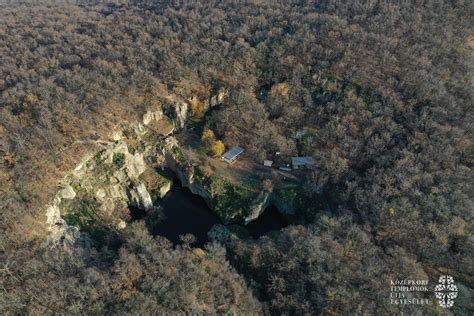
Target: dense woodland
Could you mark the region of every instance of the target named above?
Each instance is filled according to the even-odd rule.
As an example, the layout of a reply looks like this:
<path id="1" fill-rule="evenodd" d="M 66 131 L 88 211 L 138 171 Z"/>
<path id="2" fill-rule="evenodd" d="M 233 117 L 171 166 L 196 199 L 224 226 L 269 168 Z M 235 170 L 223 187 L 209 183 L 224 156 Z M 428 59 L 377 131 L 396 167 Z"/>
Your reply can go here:
<path id="1" fill-rule="evenodd" d="M 0 6 L 0 314 L 101 313 L 188 313 L 339 314 L 438 313 L 473 314 L 473 155 L 473 6 L 471 1 L 311 1 L 196 1 L 185 4 L 171 4 L 97 5 L 75 6 L 18 5 Z M 187 237 L 176 248 L 163 238 L 150 236 L 142 222 L 135 223 L 120 234 L 121 244 L 118 248 L 101 247 L 67 252 L 43 247 L 46 234 L 44 208 L 55 192 L 57 181 L 90 149 L 79 140 L 98 139 L 121 120 L 137 118 L 146 99 L 163 91 L 205 99 L 222 87 L 230 92 L 220 110 L 212 112 L 205 123 L 228 145 L 244 143 L 259 163 L 269 153 L 279 150 L 286 155 L 300 154 L 312 156 L 318 164 L 307 184 L 315 193 L 324 192 L 330 209 L 310 208 L 302 214 L 301 224 L 255 240 L 235 240 L 226 245 L 211 243 L 203 250 L 192 248 Z M 439 273 L 450 273 L 461 291 L 452 310 L 447 311 L 435 306 L 389 306 L 389 279 L 404 278 L 437 280 Z"/>

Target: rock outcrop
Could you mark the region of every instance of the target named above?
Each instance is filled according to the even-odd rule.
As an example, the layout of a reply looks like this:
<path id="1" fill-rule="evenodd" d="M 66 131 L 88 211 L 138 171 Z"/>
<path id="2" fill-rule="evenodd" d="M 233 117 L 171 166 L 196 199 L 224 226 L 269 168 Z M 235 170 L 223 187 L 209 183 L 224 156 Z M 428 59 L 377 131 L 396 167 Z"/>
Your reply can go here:
<path id="1" fill-rule="evenodd" d="M 90 241 L 87 235 L 80 232 L 79 228 L 75 226 L 69 226 L 61 216 L 59 205 L 63 199 L 73 199 L 76 195 L 74 190 L 69 186 L 66 185 L 58 192 L 54 200 L 53 204 L 48 207 L 46 213 L 50 233 L 46 242 L 49 246 L 54 247 L 61 248 L 65 250 L 71 249 L 73 247 L 78 244 L 89 246 L 90 245 Z"/>
<path id="2" fill-rule="evenodd" d="M 142 121 L 144 125 L 148 125 L 153 122 L 156 121 L 160 121 L 164 116 L 163 109 L 162 111 L 161 107 L 156 107 L 158 108 L 148 109 L 147 110 L 143 116 Z"/>
<path id="3" fill-rule="evenodd" d="M 143 144 L 142 138 L 147 132 L 142 123 L 128 126 L 127 131 L 113 132 L 112 134 L 116 140 L 94 154 L 88 156 L 69 174 L 60 183 L 61 188 L 56 195 L 46 212 L 50 233 L 48 240 L 50 244 L 68 247 L 74 245 L 81 237 L 79 226 L 87 229 L 88 221 L 88 216 L 97 220 L 104 220 L 103 227 L 115 227 L 115 229 L 122 229 L 127 225 L 121 214 L 114 211 L 133 206 L 143 210 L 149 210 L 153 205 L 154 199 L 163 197 L 171 187 L 171 181 L 160 176 L 160 181 L 154 181 L 151 186 L 142 176 L 146 171 L 152 169 L 146 174 L 154 174 L 153 166 L 149 166 L 146 161 L 148 156 L 153 155 L 150 144 Z M 158 111 L 145 113 L 143 121 L 149 123 L 153 121 L 162 119 L 162 114 Z M 132 150 L 127 143 L 142 144 Z"/>
<path id="4" fill-rule="evenodd" d="M 151 196 L 147 190 L 147 189 L 143 183 L 134 183 L 132 189 L 127 190 L 128 205 L 136 207 L 143 210 L 147 210 L 151 208 L 153 206 L 153 202 Z"/>
<path id="5" fill-rule="evenodd" d="M 271 201 L 272 193 L 264 191 L 261 191 L 255 200 L 249 206 L 249 211 L 248 215 L 244 218 L 244 225 L 246 225 L 252 221 L 256 220 L 265 210 L 269 206 Z"/>
<path id="6" fill-rule="evenodd" d="M 275 192 L 257 191 L 255 199 L 250 203 L 244 202 L 237 216 L 230 203 L 218 206 L 226 211 L 222 214 L 218 214 L 215 193 L 197 179 L 194 166 L 188 162 L 182 151 L 176 138 L 168 135 L 176 129 L 183 128 L 188 116 L 188 103 L 175 97 L 170 97 L 171 108 L 148 108 L 141 121 L 112 131 L 110 137 L 115 142 L 101 142 L 102 149 L 84 158 L 71 173 L 61 181 L 60 188 L 46 212 L 50 233 L 48 243 L 69 247 L 79 242 L 87 243 L 87 236 L 83 232 L 89 228 L 90 222 L 104 220 L 103 227 L 119 229 L 126 227 L 126 220 L 119 211 L 131 206 L 147 211 L 171 189 L 172 182 L 155 171 L 156 167 L 169 168 L 174 172 L 184 187 L 188 188 L 192 193 L 202 197 L 211 209 L 219 215 L 224 224 L 238 223 L 245 225 L 258 218 L 269 205 L 273 204 L 283 214 L 294 214 L 294 206 L 284 202 Z M 218 93 L 210 98 L 207 104 L 211 107 L 222 103 L 227 94 L 227 90 L 221 89 Z"/>
<path id="7" fill-rule="evenodd" d="M 295 215 L 295 210 L 294 206 L 283 201 L 279 195 L 274 192 L 270 192 L 262 191 L 254 201 L 249 207 L 249 215 L 244 218 L 244 225 L 246 225 L 252 221 L 256 220 L 271 204 L 278 210 L 278 212 L 284 215 Z"/>
<path id="8" fill-rule="evenodd" d="M 175 125 L 176 129 L 181 129 L 185 127 L 186 121 L 188 117 L 189 107 L 188 103 L 184 100 L 174 97 L 173 98 L 169 98 L 170 103 L 171 101 L 171 105 L 172 106 L 168 107 L 168 112 Z"/>
<path id="9" fill-rule="evenodd" d="M 201 197 L 206 201 L 209 206 L 212 205 L 212 197 L 210 193 L 197 181 L 195 179 L 194 167 L 184 161 L 180 161 L 179 157 L 177 157 L 173 150 L 180 147 L 175 137 L 170 137 L 166 139 L 165 145 L 163 148 L 163 154 L 165 158 L 165 163 L 168 168 L 173 171 L 181 183 L 181 185 L 189 189 L 192 193 L 197 195 Z"/>
<path id="10" fill-rule="evenodd" d="M 211 96 L 209 99 L 208 104 L 211 108 L 218 105 L 222 103 L 227 95 L 228 95 L 228 91 L 227 89 L 221 88 L 216 95 Z"/>

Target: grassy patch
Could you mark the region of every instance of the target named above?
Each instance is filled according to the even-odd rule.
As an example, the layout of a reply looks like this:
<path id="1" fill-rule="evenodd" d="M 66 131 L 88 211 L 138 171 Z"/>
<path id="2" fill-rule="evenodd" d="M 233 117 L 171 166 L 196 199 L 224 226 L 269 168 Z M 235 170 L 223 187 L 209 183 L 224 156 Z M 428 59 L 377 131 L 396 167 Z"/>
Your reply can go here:
<path id="1" fill-rule="evenodd" d="M 248 215 L 248 207 L 254 199 L 258 196 L 259 188 L 252 183 L 237 185 L 233 183 L 230 180 L 217 176 L 206 177 L 198 170 L 195 175 L 196 180 L 201 183 L 208 192 L 209 192 L 213 199 L 213 209 L 222 219 L 241 219 Z"/>
<path id="2" fill-rule="evenodd" d="M 103 245 L 107 238 L 113 230 L 110 224 L 103 220 L 97 213 L 98 203 L 93 199 L 75 199 L 68 202 L 66 206 L 67 211 L 63 218 L 68 225 L 77 226 L 79 227 L 80 231 L 88 233 L 95 245 Z"/>
<path id="3" fill-rule="evenodd" d="M 96 210 L 98 207 L 98 203 L 94 199 L 90 198 L 81 198 L 63 202 L 64 206 L 65 214 L 62 216 L 69 226 L 70 225 L 78 226 L 81 231 L 92 232 L 97 228 L 101 226 L 101 221 L 99 216 L 97 215 Z"/>

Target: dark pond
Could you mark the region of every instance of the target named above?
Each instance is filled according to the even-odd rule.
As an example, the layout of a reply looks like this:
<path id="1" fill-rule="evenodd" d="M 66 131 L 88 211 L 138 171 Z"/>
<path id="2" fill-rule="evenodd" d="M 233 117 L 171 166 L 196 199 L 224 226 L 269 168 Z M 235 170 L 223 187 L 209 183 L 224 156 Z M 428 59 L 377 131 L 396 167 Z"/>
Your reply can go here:
<path id="1" fill-rule="evenodd" d="M 249 233 L 253 238 L 257 238 L 268 233 L 269 232 L 274 230 L 278 230 L 288 225 L 287 221 L 277 210 L 272 204 L 263 212 L 257 220 L 251 222 L 245 226 Z"/>
<path id="2" fill-rule="evenodd" d="M 218 217 L 209 209 L 204 199 L 194 194 L 188 189 L 181 186 L 178 179 L 173 179 L 174 184 L 171 190 L 159 204 L 160 208 L 160 220 L 152 228 L 152 234 L 163 236 L 170 240 L 174 244 L 181 244 L 179 235 L 190 234 L 195 236 L 197 240 L 193 245 L 201 247 L 208 242 L 207 234 L 214 224 L 222 223 Z M 252 237 L 257 238 L 273 230 L 278 230 L 288 225 L 283 216 L 271 205 L 258 219 L 244 226 Z M 131 209 L 133 219 L 139 219 L 145 217 L 145 212 L 134 209 Z"/>
<path id="3" fill-rule="evenodd" d="M 202 246 L 208 241 L 207 232 L 211 229 L 213 225 L 220 223 L 219 219 L 208 207 L 203 198 L 193 194 L 186 188 L 179 186 L 174 186 L 159 205 L 162 207 L 162 211 L 165 219 L 159 223 L 153 228 L 152 233 L 166 237 L 174 244 L 180 243 L 179 236 L 188 233 L 194 235 L 197 240 L 195 246 Z"/>

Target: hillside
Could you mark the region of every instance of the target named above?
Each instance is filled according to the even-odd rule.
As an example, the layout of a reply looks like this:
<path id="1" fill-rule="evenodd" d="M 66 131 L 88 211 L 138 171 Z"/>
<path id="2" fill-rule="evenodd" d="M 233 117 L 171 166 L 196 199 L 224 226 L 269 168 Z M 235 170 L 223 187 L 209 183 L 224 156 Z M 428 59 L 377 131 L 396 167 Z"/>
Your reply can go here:
<path id="1" fill-rule="evenodd" d="M 0 5 L 0 296 L 0 314 L 148 314 L 156 312 L 186 314 L 378 314 L 407 313 L 468 315 L 473 313 L 473 148 L 472 111 L 473 89 L 472 4 L 465 1 L 387 3 L 383 2 L 299 1 L 254 1 L 242 3 L 231 1 L 209 1 L 168 4 L 149 2 L 121 5 Z M 161 187 L 167 182 L 159 176 L 145 179 L 142 173 L 131 176 L 128 163 L 139 154 L 148 168 L 172 169 L 170 154 L 183 172 L 180 180 L 193 191 L 191 179 L 200 185 L 201 196 L 211 196 L 210 207 L 225 224 L 239 224 L 250 217 L 261 192 L 272 193 L 298 210 L 285 218 L 288 226 L 255 239 L 245 234 L 245 227 L 230 227 L 225 238 L 214 238 L 203 248 L 193 246 L 193 238 L 185 235 L 177 246 L 149 228 L 154 212 L 140 222 L 128 213 L 133 200 L 128 194 L 142 184 Z M 79 187 L 88 181 L 94 190 L 106 187 L 99 176 L 124 174 L 122 204 L 101 200 L 103 224 L 79 225 L 77 219 L 65 220 L 93 242 L 53 248 L 47 210 L 72 174 L 78 174 L 78 165 L 88 157 L 95 163 L 89 174 L 68 184 L 94 205 L 99 199 Z M 428 279 L 434 285 L 443 273 L 454 277 L 460 292 L 451 310 L 434 305 L 389 305 L 391 279 Z M 313 157 L 316 168 L 302 172 L 269 171 L 261 166 L 266 159 L 275 160 L 276 151 L 284 163 L 296 155 Z M 232 167 L 215 158 L 222 154 L 218 141 L 226 148 L 245 146 L 245 157 Z M 166 139 L 176 139 L 178 147 L 165 148 Z M 76 216 L 77 205 L 63 207 Z M 95 239 L 96 226 L 107 232 Z M 126 228 L 115 229 L 119 220 L 127 222 Z"/>

